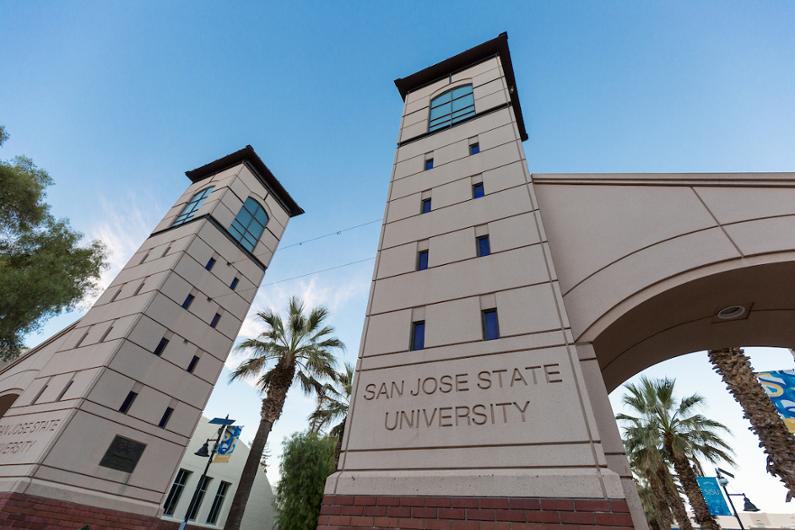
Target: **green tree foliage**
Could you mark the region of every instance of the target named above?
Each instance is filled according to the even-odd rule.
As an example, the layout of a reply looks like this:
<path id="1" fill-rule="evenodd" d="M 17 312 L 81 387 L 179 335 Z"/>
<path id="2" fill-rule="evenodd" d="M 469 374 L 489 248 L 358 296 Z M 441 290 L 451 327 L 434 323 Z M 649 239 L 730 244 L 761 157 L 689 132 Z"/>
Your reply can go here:
<path id="1" fill-rule="evenodd" d="M 310 425 L 310 431 L 318 433 L 335 421 L 339 422 L 330 429 L 329 435 L 337 439 L 335 454 L 335 468 L 340 456 L 344 431 L 350 404 L 354 371 L 353 365 L 345 362 L 345 369 L 337 374 L 334 379 L 317 390 L 317 407 L 309 417 Z"/>
<path id="2" fill-rule="evenodd" d="M 53 183 L 46 171 L 38 167 L 28 158 L 20 156 L 8 161 L 0 161 L 0 358 L 7 360 L 18 356 L 22 347 L 22 337 L 42 325 L 47 318 L 72 307 L 94 288 L 104 265 L 105 253 L 103 245 L 96 241 L 81 246 L 82 234 L 71 229 L 67 220 L 54 218 L 45 200 L 47 187 Z M 0 146 L 8 138 L 5 129 L 0 126 Z"/>
<path id="3" fill-rule="evenodd" d="M 706 403 L 702 396 L 695 394 L 678 399 L 674 393 L 675 380 L 667 378 L 653 380 L 643 376 L 638 384 L 627 384 L 623 402 L 632 414 L 620 414 L 616 417 L 625 427 L 625 445 L 632 464 L 636 466 L 637 474 L 653 480 L 650 470 L 666 471 L 658 475 L 660 485 L 665 487 L 667 471 L 671 466 L 694 512 L 697 523 L 703 529 L 716 530 L 721 528 L 710 513 L 696 480 L 697 474 L 702 474 L 698 459 L 703 458 L 712 463 L 725 462 L 733 464 L 731 448 L 723 439 L 730 432 L 724 425 L 697 412 Z M 664 465 L 654 464 L 656 453 L 664 457 Z M 669 506 L 676 512 L 676 504 L 672 502 L 674 495 L 668 495 Z M 645 460 L 646 464 L 638 467 L 637 462 Z M 661 488 L 657 487 L 658 495 L 664 495 Z"/>
<path id="4" fill-rule="evenodd" d="M 283 443 L 283 454 L 280 467 L 281 478 L 276 491 L 276 524 L 279 530 L 314 530 L 317 526 L 326 478 L 332 473 L 335 467 L 335 455 L 336 437 L 320 437 L 317 433 L 310 432 L 306 433 L 297 433 Z"/>
<path id="5" fill-rule="evenodd" d="M 323 391 L 325 379 L 334 380 L 337 375 L 335 371 L 336 360 L 334 350 L 344 349 L 344 343 L 334 336 L 334 328 L 325 324 L 329 311 L 324 307 L 316 307 L 305 313 L 303 302 L 293 296 L 289 302 L 287 319 L 269 310 L 257 314 L 258 319 L 265 324 L 265 329 L 257 338 L 245 340 L 238 347 L 250 355 L 233 371 L 231 379 L 246 378 L 256 378 L 256 385 L 265 396 L 261 405 L 260 422 L 255 435 L 236 490 L 225 525 L 225 530 L 239 530 L 245 509 L 263 452 L 273 425 L 281 416 L 287 395 L 294 382 L 298 382 L 306 394 Z"/>

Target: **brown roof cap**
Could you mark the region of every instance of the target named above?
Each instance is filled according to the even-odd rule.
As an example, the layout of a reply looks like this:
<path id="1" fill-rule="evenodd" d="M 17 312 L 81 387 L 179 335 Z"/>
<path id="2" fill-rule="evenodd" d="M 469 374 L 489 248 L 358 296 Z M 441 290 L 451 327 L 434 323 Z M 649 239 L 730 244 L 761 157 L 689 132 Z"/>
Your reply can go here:
<path id="1" fill-rule="evenodd" d="M 255 176 L 277 197 L 291 217 L 303 214 L 304 210 L 297 204 L 272 173 L 257 154 L 250 144 L 241 149 L 200 167 L 184 172 L 191 181 L 196 182 L 220 172 L 230 167 L 246 162 L 253 168 Z"/>
<path id="2" fill-rule="evenodd" d="M 496 55 L 500 57 L 520 134 L 523 141 L 528 139 L 523 118 L 510 55 L 507 32 L 503 32 L 493 39 L 485 42 L 438 63 L 403 78 L 398 78 L 394 82 L 404 100 L 407 94 L 420 88 Z"/>

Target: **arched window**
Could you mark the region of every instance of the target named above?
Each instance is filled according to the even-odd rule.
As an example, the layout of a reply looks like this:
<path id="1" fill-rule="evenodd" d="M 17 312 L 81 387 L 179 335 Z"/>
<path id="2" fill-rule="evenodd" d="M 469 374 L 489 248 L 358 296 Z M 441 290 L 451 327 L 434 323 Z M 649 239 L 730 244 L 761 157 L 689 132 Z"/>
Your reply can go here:
<path id="1" fill-rule="evenodd" d="M 210 195 L 214 188 L 214 186 L 209 186 L 201 190 L 193 195 L 193 196 L 173 222 L 172 226 L 180 225 L 192 218 L 195 213 L 200 207 L 207 197 Z"/>
<path id="2" fill-rule="evenodd" d="M 464 85 L 452 89 L 432 99 L 431 102 L 428 127 L 429 132 L 448 127 L 474 115 L 475 111 L 473 91 L 472 85 Z"/>
<path id="3" fill-rule="evenodd" d="M 269 218 L 263 207 L 253 198 L 249 196 L 244 203 L 236 217 L 229 228 L 230 234 L 244 246 L 248 251 L 253 251 L 267 224 Z"/>

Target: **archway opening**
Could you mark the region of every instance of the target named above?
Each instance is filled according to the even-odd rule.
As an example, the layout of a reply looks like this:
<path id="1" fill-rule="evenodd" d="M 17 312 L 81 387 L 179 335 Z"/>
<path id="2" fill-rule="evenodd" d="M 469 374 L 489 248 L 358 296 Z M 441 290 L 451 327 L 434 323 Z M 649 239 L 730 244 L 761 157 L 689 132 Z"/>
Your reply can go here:
<path id="1" fill-rule="evenodd" d="M 0 418 L 4 417 L 7 411 L 8 411 L 19 396 L 19 394 L 15 393 L 11 393 L 0 396 Z"/>
<path id="2" fill-rule="evenodd" d="M 699 278 L 677 286 L 656 295 L 629 310 L 609 325 L 592 343 L 608 392 L 648 367 L 686 353 L 724 347 L 749 345 L 788 348 L 795 346 L 795 262 L 781 262 L 734 269 Z"/>

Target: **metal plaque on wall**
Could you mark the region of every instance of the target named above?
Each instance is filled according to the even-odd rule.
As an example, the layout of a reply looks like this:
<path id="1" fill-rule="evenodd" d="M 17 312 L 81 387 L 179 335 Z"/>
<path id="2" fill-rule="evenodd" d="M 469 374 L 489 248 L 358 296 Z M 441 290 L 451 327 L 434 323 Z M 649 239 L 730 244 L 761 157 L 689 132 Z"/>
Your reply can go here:
<path id="1" fill-rule="evenodd" d="M 133 472 L 146 446 L 147 445 L 128 438 L 120 436 L 116 436 L 103 457 L 99 465 L 105 467 L 129 473 Z"/>

